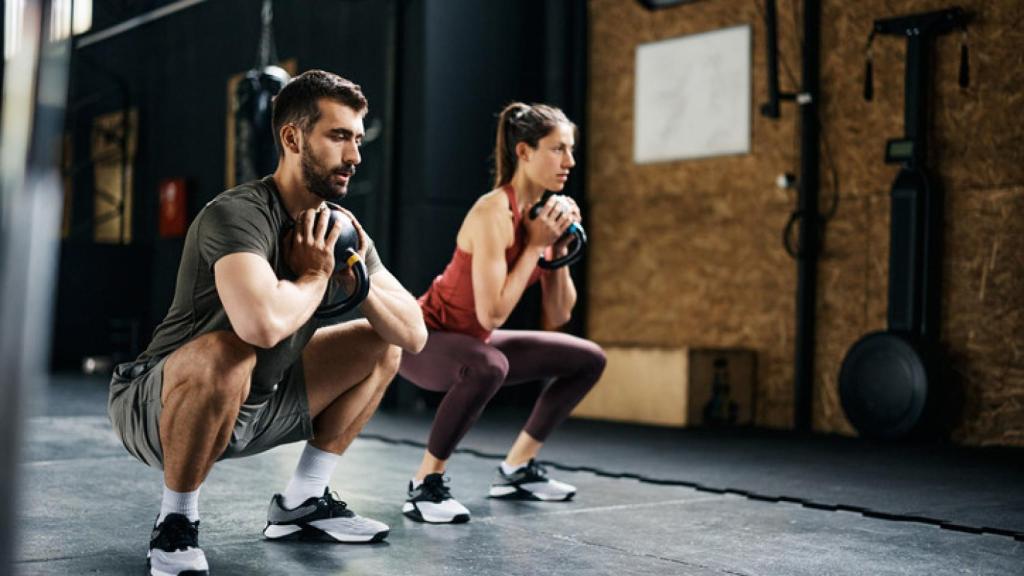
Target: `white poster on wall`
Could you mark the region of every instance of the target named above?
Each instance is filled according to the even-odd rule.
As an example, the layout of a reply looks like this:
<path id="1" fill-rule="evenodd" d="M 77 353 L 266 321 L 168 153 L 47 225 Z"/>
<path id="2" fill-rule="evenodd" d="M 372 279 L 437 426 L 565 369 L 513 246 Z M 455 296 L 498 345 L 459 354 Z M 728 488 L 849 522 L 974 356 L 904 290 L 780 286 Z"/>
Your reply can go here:
<path id="1" fill-rule="evenodd" d="M 750 152 L 751 78 L 751 30 L 749 24 L 684 37 L 638 45 L 636 52 L 636 69 L 634 119 L 634 159 L 638 164 L 721 155 L 746 153 Z"/>

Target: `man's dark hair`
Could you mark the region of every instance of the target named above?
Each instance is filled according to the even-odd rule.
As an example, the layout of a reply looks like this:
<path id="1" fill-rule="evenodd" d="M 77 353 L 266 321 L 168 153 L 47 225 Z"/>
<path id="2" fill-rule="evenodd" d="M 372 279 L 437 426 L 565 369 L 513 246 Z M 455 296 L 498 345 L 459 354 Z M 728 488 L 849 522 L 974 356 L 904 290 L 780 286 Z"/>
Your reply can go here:
<path id="1" fill-rule="evenodd" d="M 284 86 L 273 100 L 272 123 L 275 144 L 279 157 L 283 156 L 283 145 L 280 139 L 281 128 L 286 124 L 294 123 L 301 129 L 304 135 L 308 135 L 320 116 L 318 101 L 326 98 L 347 106 L 358 112 L 366 112 L 369 103 L 361 90 L 360 86 L 335 74 L 321 70 L 309 70 L 297 76 Z"/>

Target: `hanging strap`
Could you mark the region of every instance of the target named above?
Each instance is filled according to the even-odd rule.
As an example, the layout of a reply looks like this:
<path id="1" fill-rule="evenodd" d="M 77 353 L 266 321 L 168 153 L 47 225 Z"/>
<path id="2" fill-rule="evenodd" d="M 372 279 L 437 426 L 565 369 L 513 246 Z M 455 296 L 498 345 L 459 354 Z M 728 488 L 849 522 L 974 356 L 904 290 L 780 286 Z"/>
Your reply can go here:
<path id="1" fill-rule="evenodd" d="M 962 28 L 961 55 L 961 59 L 959 73 L 959 84 L 961 88 L 967 88 L 969 85 L 969 63 L 968 34 L 966 24 Z"/>
<path id="2" fill-rule="evenodd" d="M 875 36 L 875 30 L 873 29 L 869 36 L 865 50 L 865 69 L 864 80 L 863 97 L 865 101 L 873 101 L 873 56 L 872 47 Z"/>
<path id="3" fill-rule="evenodd" d="M 272 0 L 263 0 L 261 15 L 262 24 L 262 28 L 259 49 L 259 68 L 262 69 L 277 62 L 277 56 L 273 32 L 273 19 Z"/>

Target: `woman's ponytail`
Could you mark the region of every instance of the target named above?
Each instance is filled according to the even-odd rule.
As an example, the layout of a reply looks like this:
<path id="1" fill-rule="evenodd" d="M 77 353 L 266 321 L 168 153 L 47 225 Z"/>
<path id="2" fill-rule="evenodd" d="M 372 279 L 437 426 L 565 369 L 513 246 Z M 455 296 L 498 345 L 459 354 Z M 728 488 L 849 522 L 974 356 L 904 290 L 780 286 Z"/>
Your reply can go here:
<path id="1" fill-rule="evenodd" d="M 498 188 L 510 182 L 515 172 L 517 163 L 515 146 L 520 139 L 520 130 L 518 125 L 531 107 L 521 102 L 515 102 L 506 106 L 499 114 L 494 154 L 495 168 L 494 166 L 495 182 L 494 187 Z"/>

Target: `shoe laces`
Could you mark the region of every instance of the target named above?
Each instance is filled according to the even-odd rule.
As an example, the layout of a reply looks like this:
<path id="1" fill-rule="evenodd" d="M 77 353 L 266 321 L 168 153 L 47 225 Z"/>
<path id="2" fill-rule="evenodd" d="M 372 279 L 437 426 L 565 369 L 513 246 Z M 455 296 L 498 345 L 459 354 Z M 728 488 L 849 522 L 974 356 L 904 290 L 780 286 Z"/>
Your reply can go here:
<path id="1" fill-rule="evenodd" d="M 335 491 L 325 493 L 320 499 L 328 513 L 328 517 L 348 517 L 354 514 L 347 507 L 347 503 L 341 500 L 339 494 Z"/>
<path id="2" fill-rule="evenodd" d="M 190 522 L 183 516 L 169 516 L 158 528 L 157 536 L 150 545 L 168 552 L 183 551 L 191 547 L 198 548 L 198 529 L 199 521 Z"/>
<path id="3" fill-rule="evenodd" d="M 425 478 L 420 488 L 423 494 L 433 502 L 438 503 L 451 498 L 450 488 L 446 485 L 451 479 L 438 474 L 436 475 L 430 475 Z"/>
<path id="4" fill-rule="evenodd" d="M 548 481 L 547 471 L 545 467 L 538 463 L 534 459 L 530 459 L 524 471 L 526 481 Z"/>

